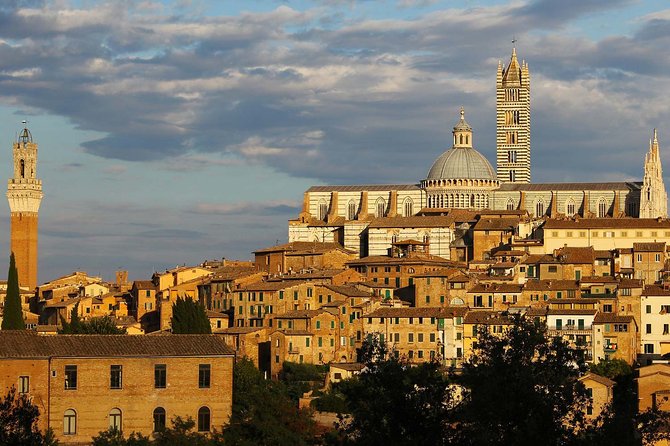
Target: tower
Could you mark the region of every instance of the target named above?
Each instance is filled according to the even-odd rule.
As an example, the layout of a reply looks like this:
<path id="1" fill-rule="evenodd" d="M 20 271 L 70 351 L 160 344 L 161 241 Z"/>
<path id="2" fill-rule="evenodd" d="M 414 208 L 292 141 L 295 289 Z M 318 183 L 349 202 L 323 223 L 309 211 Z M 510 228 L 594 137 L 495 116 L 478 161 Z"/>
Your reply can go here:
<path id="1" fill-rule="evenodd" d="M 656 129 L 653 130 L 653 140 L 650 140 L 650 147 L 645 159 L 643 182 L 640 199 L 640 218 L 650 218 L 667 217 L 667 193 L 664 184 L 662 173 L 662 167 Z"/>
<path id="2" fill-rule="evenodd" d="M 510 63 L 506 67 L 499 61 L 496 79 L 497 130 L 496 145 L 497 177 L 500 182 L 509 183 L 529 183 L 531 179 L 530 140 L 530 78 L 528 66 L 524 60 L 519 66 L 515 48 L 512 52 Z"/>
<path id="3" fill-rule="evenodd" d="M 8 180 L 7 196 L 10 209 L 11 236 L 10 247 L 15 256 L 16 264 L 20 285 L 32 289 L 37 286 L 38 257 L 38 212 L 43 195 L 41 180 L 36 178 L 37 156 L 37 144 L 33 142 L 31 132 L 24 127 L 13 146 L 13 160 L 14 166 L 13 177 Z"/>

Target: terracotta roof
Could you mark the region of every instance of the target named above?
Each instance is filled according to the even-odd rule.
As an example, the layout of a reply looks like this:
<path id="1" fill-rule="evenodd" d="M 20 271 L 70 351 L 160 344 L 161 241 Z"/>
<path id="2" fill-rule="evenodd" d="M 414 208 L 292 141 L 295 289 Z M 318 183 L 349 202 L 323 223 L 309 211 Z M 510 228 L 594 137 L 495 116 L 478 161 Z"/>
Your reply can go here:
<path id="1" fill-rule="evenodd" d="M 396 287 L 393 285 L 389 284 L 385 284 L 382 282 L 367 281 L 359 283 L 359 285 L 371 288 L 382 289 L 386 289 L 386 288 L 390 289 L 394 289 Z"/>
<path id="2" fill-rule="evenodd" d="M 391 184 L 387 185 L 334 185 L 312 186 L 306 192 L 329 192 L 333 191 L 344 192 L 380 191 L 385 192 L 395 190 L 399 191 L 402 190 L 420 190 L 419 185 L 413 184 Z"/>
<path id="3" fill-rule="evenodd" d="M 311 332 L 306 330 L 287 330 L 284 329 L 280 330 L 275 331 L 282 334 L 286 336 L 314 336 L 314 333 Z"/>
<path id="4" fill-rule="evenodd" d="M 519 222 L 519 218 L 498 218 L 482 217 L 475 225 L 473 229 L 475 231 L 493 230 L 495 231 L 510 230 L 514 230 L 518 226 Z"/>
<path id="5" fill-rule="evenodd" d="M 629 323 L 634 322 L 634 316 L 627 316 L 619 315 L 612 313 L 607 313 L 599 312 L 594 319 L 594 324 L 613 323 Z"/>
<path id="6" fill-rule="evenodd" d="M 545 307 L 531 307 L 526 310 L 526 311 L 525 315 L 529 317 L 538 316 L 546 316 L 548 311 L 549 310 Z"/>
<path id="7" fill-rule="evenodd" d="M 524 290 L 529 291 L 546 291 L 559 290 L 557 291 L 566 290 L 575 290 L 579 289 L 579 285 L 577 281 L 571 280 L 541 280 L 533 279 L 527 281 L 524 285 Z"/>
<path id="8" fill-rule="evenodd" d="M 593 247 L 564 247 L 556 250 L 554 254 L 562 263 L 577 264 L 593 264 L 595 257 L 595 252 Z"/>
<path id="9" fill-rule="evenodd" d="M 156 288 L 153 282 L 149 280 L 137 280 L 133 282 L 133 288 L 137 289 L 141 289 L 145 290 L 150 289 L 154 289 Z"/>
<path id="10" fill-rule="evenodd" d="M 670 291 L 656 285 L 648 285 L 644 287 L 642 294 L 644 296 L 670 296 Z"/>
<path id="11" fill-rule="evenodd" d="M 208 318 L 228 318 L 229 316 L 228 314 L 220 312 L 209 310 L 207 310 L 206 313 Z"/>
<path id="12" fill-rule="evenodd" d="M 266 280 L 269 282 L 274 281 L 294 281 L 298 280 L 305 281 L 316 279 L 331 279 L 336 276 L 342 273 L 347 272 L 347 269 L 315 269 L 307 272 L 286 274 L 270 277 Z"/>
<path id="13" fill-rule="evenodd" d="M 539 264 L 554 263 L 558 263 L 558 260 L 554 258 L 551 254 L 532 254 L 527 257 L 520 263 L 525 264 Z"/>
<path id="14" fill-rule="evenodd" d="M 604 191 L 621 190 L 625 191 L 632 190 L 640 190 L 642 182 L 604 182 L 602 183 L 527 183 L 523 184 L 517 183 L 502 183 L 498 190 L 503 191 L 522 191 L 526 192 L 541 191 L 576 191 L 581 193 L 586 190 L 595 191 L 595 190 Z"/>
<path id="15" fill-rule="evenodd" d="M 228 327 L 230 328 L 221 329 L 217 334 L 228 334 L 232 335 L 241 334 L 246 334 L 264 330 L 267 328 L 265 327 Z"/>
<path id="16" fill-rule="evenodd" d="M 339 243 L 325 242 L 296 242 L 298 241 L 277 245 L 255 251 L 253 252 L 256 254 L 287 251 L 285 252 L 299 251 L 315 253 L 323 253 L 335 250 L 345 250 Z"/>
<path id="17" fill-rule="evenodd" d="M 612 252 L 608 250 L 595 250 L 595 257 L 598 259 L 608 259 L 612 258 Z"/>
<path id="18" fill-rule="evenodd" d="M 647 242 L 645 243 L 633 243 L 633 251 L 638 252 L 664 252 L 666 246 L 665 242 Z"/>
<path id="19" fill-rule="evenodd" d="M 632 218 L 589 218 L 585 219 L 571 220 L 548 219 L 545 221 L 544 230 L 551 229 L 616 229 L 637 228 L 670 229 L 670 220 L 666 219 Z"/>
<path id="20" fill-rule="evenodd" d="M 615 381 L 612 380 L 606 377 L 590 372 L 588 372 L 578 380 L 582 381 L 590 379 L 611 388 L 612 387 L 616 384 Z"/>
<path id="21" fill-rule="evenodd" d="M 213 275 L 209 277 L 209 281 L 228 281 L 237 279 L 260 273 L 253 267 L 225 266 L 215 270 Z"/>
<path id="22" fill-rule="evenodd" d="M 562 298 L 560 299 L 550 299 L 546 302 L 549 304 L 586 304 L 595 305 L 600 301 L 598 299 L 590 298 Z"/>
<path id="23" fill-rule="evenodd" d="M 643 280 L 639 279 L 633 279 L 621 278 L 619 284 L 619 288 L 642 288 L 644 284 Z"/>
<path id="24" fill-rule="evenodd" d="M 465 307 L 412 307 L 396 308 L 380 308 L 370 313 L 363 316 L 369 318 L 410 318 L 421 317 L 428 318 L 432 317 L 439 318 L 447 318 L 459 316 L 462 317 L 467 313 L 468 309 Z"/>
<path id="25" fill-rule="evenodd" d="M 500 262 L 492 265 L 491 264 L 491 268 L 511 268 L 516 266 L 518 264 L 514 262 Z"/>
<path id="26" fill-rule="evenodd" d="M 527 254 L 526 251 L 518 250 L 500 250 L 491 254 L 492 257 L 514 256 L 518 257 Z"/>
<path id="27" fill-rule="evenodd" d="M 499 325 L 511 325 L 512 321 L 507 316 L 503 315 L 499 312 L 483 310 L 478 310 L 474 311 L 469 311 L 465 316 L 463 323 L 466 324 Z"/>
<path id="28" fill-rule="evenodd" d="M 234 356 L 234 351 L 224 343 L 222 339 L 214 335 L 177 335 L 149 337 L 145 336 L 121 335 L 70 335 L 42 336 L 26 331 L 0 331 L 0 358 L 35 358 L 58 357 L 140 357 L 163 356 Z"/>
<path id="29" fill-rule="evenodd" d="M 447 268 L 438 268 L 434 270 L 424 272 L 420 274 L 415 274 L 412 276 L 416 278 L 437 277 L 451 277 L 460 274 L 460 270 L 455 268 L 451 268 L 445 267 Z"/>

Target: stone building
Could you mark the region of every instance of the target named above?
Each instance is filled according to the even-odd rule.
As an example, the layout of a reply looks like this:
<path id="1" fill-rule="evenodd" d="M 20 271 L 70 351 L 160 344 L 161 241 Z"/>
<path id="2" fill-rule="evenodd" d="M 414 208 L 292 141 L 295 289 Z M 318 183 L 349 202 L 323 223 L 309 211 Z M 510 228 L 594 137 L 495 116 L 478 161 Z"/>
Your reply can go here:
<path id="1" fill-rule="evenodd" d="M 37 155 L 38 145 L 32 140 L 32 135 L 28 129 L 24 127 L 13 146 L 13 177 L 8 180 L 7 198 L 9 203 L 11 232 L 10 241 L 10 251 L 14 253 L 18 275 L 20 285 L 33 289 L 37 286 L 38 280 L 38 212 L 43 197 L 41 180 L 37 179 Z"/>
<path id="2" fill-rule="evenodd" d="M 136 432 L 148 435 L 166 426 L 174 416 L 193 417 L 198 431 L 208 432 L 215 428 L 220 429 L 230 418 L 232 407 L 232 382 L 234 352 L 216 335 L 129 336 L 125 335 L 72 335 L 42 336 L 28 332 L 4 332 L 0 332 L 0 387 L 5 392 L 10 386 L 16 386 L 19 393 L 27 393 L 40 410 L 39 427 L 43 431 L 50 427 L 61 444 L 90 444 L 91 437 L 111 427 L 117 428 L 125 433 Z"/>
<path id="3" fill-rule="evenodd" d="M 391 247 L 392 239 L 380 239 L 374 247 L 370 236 L 376 219 L 385 218 L 389 220 L 424 215 L 427 210 L 439 210 L 444 213 L 451 209 L 523 211 L 539 222 L 547 218 L 576 219 L 638 217 L 667 217 L 667 196 L 663 182 L 660 152 L 656 131 L 645 161 L 645 174 L 642 182 L 559 183 L 531 184 L 530 141 L 530 82 L 528 66 L 525 62 L 519 63 L 514 49 L 508 66 L 499 65 L 496 82 L 497 120 L 496 173 L 484 154 L 473 148 L 473 128 L 465 121 L 464 110 L 454 129 L 452 147 L 437 158 L 424 179 L 413 184 L 313 186 L 305 192 L 302 211 L 297 219 L 289 220 L 289 241 L 311 241 L 336 242 L 363 257 Z M 454 243 L 453 228 L 445 225 L 448 243 Z M 418 233 L 410 236 L 418 240 L 422 234 Z M 435 245 L 431 239 L 431 253 Z M 393 227 L 388 221 L 385 228 Z"/>

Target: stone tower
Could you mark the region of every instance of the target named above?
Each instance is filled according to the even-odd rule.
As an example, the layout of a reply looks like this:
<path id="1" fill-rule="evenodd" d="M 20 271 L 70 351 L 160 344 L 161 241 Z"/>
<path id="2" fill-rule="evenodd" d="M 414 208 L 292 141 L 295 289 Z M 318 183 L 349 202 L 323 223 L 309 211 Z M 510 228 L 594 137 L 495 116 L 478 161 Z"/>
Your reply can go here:
<path id="1" fill-rule="evenodd" d="M 656 129 L 654 129 L 653 136 L 653 140 L 650 140 L 650 147 L 645 159 L 643 182 L 640 199 L 640 218 L 648 218 L 667 217 L 667 193 L 664 184 L 662 173 L 662 167 Z"/>
<path id="2" fill-rule="evenodd" d="M 13 158 L 14 166 L 13 177 L 8 180 L 7 196 L 10 208 L 11 234 L 10 249 L 14 253 L 20 286 L 32 289 L 37 286 L 38 260 L 38 212 L 43 195 L 41 180 L 36 178 L 37 156 L 37 144 L 33 142 L 31 132 L 24 127 L 13 146 Z"/>
<path id="3" fill-rule="evenodd" d="M 497 131 L 496 146 L 497 176 L 499 181 L 503 183 L 529 183 L 531 179 L 530 136 L 530 79 L 528 67 L 525 61 L 518 63 L 515 47 L 512 52 L 510 64 L 506 67 L 499 61 L 496 79 Z"/>

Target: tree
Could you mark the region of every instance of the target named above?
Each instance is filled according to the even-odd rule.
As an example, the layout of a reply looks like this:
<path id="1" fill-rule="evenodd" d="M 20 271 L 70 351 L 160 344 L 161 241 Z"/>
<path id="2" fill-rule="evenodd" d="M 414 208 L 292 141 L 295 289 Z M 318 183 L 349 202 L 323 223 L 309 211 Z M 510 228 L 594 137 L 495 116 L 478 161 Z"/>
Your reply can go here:
<path id="1" fill-rule="evenodd" d="M 118 429 L 111 428 L 106 431 L 99 432 L 98 436 L 92 437 L 92 446 L 151 446 L 153 443 L 150 438 L 134 432 L 132 433 L 126 439 Z"/>
<path id="2" fill-rule="evenodd" d="M 577 442 L 577 434 L 585 428 L 585 410 L 589 403 L 586 389 L 578 379 L 585 368 L 583 353 L 576 349 L 571 349 L 561 338 L 548 339 L 545 325 L 528 320 L 518 315 L 512 315 L 511 320 L 512 324 L 504 335 L 494 334 L 486 330 L 480 330 L 476 349 L 470 358 L 464 362 L 462 374 L 458 379 L 465 389 L 460 424 L 464 437 L 469 444 L 506 445 L 534 444 L 553 445 L 567 445 Z"/>
<path id="3" fill-rule="evenodd" d="M 365 366 L 360 375 L 338 383 L 335 388 L 344 396 L 350 416 L 344 416 L 339 424 L 337 439 L 330 442 L 336 444 L 369 446 L 378 445 L 390 446 L 395 445 L 417 444 L 444 445 L 457 443 L 454 416 L 455 401 L 449 379 L 437 362 L 430 362 L 412 366 L 398 359 L 393 353 L 388 354 L 379 337 L 371 336 L 364 342 L 361 352 Z"/>
<path id="4" fill-rule="evenodd" d="M 280 382 L 269 381 L 264 379 L 261 373 L 249 359 L 243 358 L 234 365 L 233 388 L 233 402 L 231 419 L 223 432 L 224 443 L 228 446 L 252 446 L 256 445 L 273 446 L 298 446 L 310 444 L 315 436 L 314 422 L 306 411 L 298 409 L 288 396 L 284 385 Z"/>
<path id="5" fill-rule="evenodd" d="M 172 317 L 172 332 L 176 334 L 207 334 L 211 333 L 211 326 L 205 310 L 204 306 L 194 300 L 190 297 L 184 298 L 178 297 L 172 308 L 173 312 Z"/>
<path id="6" fill-rule="evenodd" d="M 18 274 L 16 269 L 14 253 L 12 253 L 10 257 L 10 262 L 8 274 L 7 289 L 3 313 L 3 318 L 1 328 L 3 330 L 21 330 L 25 329 L 25 322 L 24 322 L 19 289 Z"/>
<path id="7" fill-rule="evenodd" d="M 4 445 L 27 446 L 53 446 L 58 444 L 50 430 L 43 434 L 40 431 L 37 426 L 39 415 L 39 408 L 33 404 L 25 393 L 17 396 L 16 388 L 12 386 L 0 403 L 0 444 Z"/>
<path id="8" fill-rule="evenodd" d="M 62 329 L 58 332 L 61 334 L 96 334 L 109 335 L 126 334 L 126 329 L 117 327 L 112 317 L 108 315 L 92 318 L 87 321 L 81 321 L 78 315 L 78 307 L 79 303 L 78 302 L 72 307 L 69 324 L 65 319 L 61 317 Z"/>

